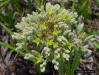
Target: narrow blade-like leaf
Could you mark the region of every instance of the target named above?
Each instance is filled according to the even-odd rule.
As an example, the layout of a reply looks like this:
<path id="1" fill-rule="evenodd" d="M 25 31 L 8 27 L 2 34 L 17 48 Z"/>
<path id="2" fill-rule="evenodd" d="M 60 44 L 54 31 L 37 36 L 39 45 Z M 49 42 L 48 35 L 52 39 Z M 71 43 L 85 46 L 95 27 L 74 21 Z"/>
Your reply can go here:
<path id="1" fill-rule="evenodd" d="M 2 23 L 0 21 L 0 24 L 8 33 L 13 34 L 13 32 L 6 26 Z"/>

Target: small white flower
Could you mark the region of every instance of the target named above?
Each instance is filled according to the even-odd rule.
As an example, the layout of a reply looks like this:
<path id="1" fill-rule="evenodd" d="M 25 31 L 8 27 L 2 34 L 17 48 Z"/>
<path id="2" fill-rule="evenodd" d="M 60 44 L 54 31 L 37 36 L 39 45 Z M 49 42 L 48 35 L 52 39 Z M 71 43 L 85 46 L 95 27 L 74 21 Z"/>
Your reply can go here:
<path id="1" fill-rule="evenodd" d="M 47 55 L 50 56 L 49 52 Z"/>
<path id="2" fill-rule="evenodd" d="M 62 40 L 59 36 L 57 39 L 60 43 Z"/>
<path id="3" fill-rule="evenodd" d="M 44 50 L 50 51 L 50 48 L 46 47 L 44 47 Z"/>
<path id="4" fill-rule="evenodd" d="M 63 57 L 66 58 L 66 54 L 64 53 L 63 52 Z"/>
<path id="5" fill-rule="evenodd" d="M 56 54 L 60 52 L 61 49 L 59 48 L 58 47 L 55 51 Z"/>
<path id="6" fill-rule="evenodd" d="M 66 58 L 66 60 L 69 60 L 69 56 L 70 57 L 67 53 Z"/>
<path id="7" fill-rule="evenodd" d="M 87 49 L 88 54 L 91 54 L 93 52 L 91 50 Z"/>
<path id="8" fill-rule="evenodd" d="M 56 65 L 59 65 L 59 62 L 55 62 Z"/>
<path id="9" fill-rule="evenodd" d="M 40 68 L 41 68 L 45 65 L 42 64 L 40 64 Z"/>
<path id="10" fill-rule="evenodd" d="M 57 54 L 58 52 L 58 50 L 54 50 L 56 51 L 53 53 Z"/>
<path id="11" fill-rule="evenodd" d="M 56 61 L 54 58 L 52 61 L 53 65 Z"/>
<path id="12" fill-rule="evenodd" d="M 42 69 L 41 67 L 41 72 L 44 72 L 45 71 L 45 67 L 43 67 Z"/>
<path id="13" fill-rule="evenodd" d="M 63 50 L 67 53 L 70 53 L 70 51 L 65 49 Z"/>
<path id="14" fill-rule="evenodd" d="M 71 32 L 71 30 L 68 30 L 64 31 L 63 35 L 66 35 Z"/>
<path id="15" fill-rule="evenodd" d="M 46 65 L 46 61 L 45 62 L 44 60 L 43 65 Z"/>
<path id="16" fill-rule="evenodd" d="M 56 58 L 60 58 L 60 55 L 61 54 L 57 53 Z"/>
<path id="17" fill-rule="evenodd" d="M 45 54 L 48 54 L 48 51 L 45 51 Z"/>
<path id="18" fill-rule="evenodd" d="M 59 69 L 57 65 L 54 65 L 54 69 L 57 70 Z"/>
<path id="19" fill-rule="evenodd" d="M 64 53 L 63 52 L 63 57 L 67 60 L 69 60 L 69 55 Z"/>

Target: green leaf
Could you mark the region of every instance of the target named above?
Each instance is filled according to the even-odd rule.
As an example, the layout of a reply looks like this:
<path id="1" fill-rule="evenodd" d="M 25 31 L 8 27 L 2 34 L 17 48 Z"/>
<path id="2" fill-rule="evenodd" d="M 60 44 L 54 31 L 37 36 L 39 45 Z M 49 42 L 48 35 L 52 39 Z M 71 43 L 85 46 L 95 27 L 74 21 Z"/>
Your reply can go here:
<path id="1" fill-rule="evenodd" d="M 46 2 L 46 0 L 42 0 L 42 4 L 45 4 Z"/>
<path id="2" fill-rule="evenodd" d="M 88 0 L 86 0 L 80 1 L 82 0 L 78 1 L 81 3 L 79 4 L 82 4 L 80 7 L 79 11 L 82 11 L 86 6 L 87 8 Z"/>
<path id="3" fill-rule="evenodd" d="M 8 48 L 12 51 L 15 51 L 16 48 L 15 48 L 10 45 L 0 41 L 0 45 L 4 46 Z M 25 56 L 25 54 L 20 50 L 16 50 L 16 52 L 23 56 Z"/>
<path id="4" fill-rule="evenodd" d="M 11 11 L 11 8 L 5 7 L 5 10 L 7 15 L 5 16 L 1 11 L 0 14 L 0 20 L 5 22 L 9 24 L 10 26 L 14 28 L 15 22 L 15 17 Z"/>
<path id="5" fill-rule="evenodd" d="M 99 35 L 99 31 L 96 31 L 91 34 L 96 35 L 94 34 Z"/>
<path id="6" fill-rule="evenodd" d="M 75 75 L 74 74 L 75 69 L 76 69 L 81 57 L 81 53 L 80 53 L 77 51 L 75 51 L 75 55 L 72 65 L 71 71 L 71 75 Z"/>
<path id="7" fill-rule="evenodd" d="M 7 26 L 0 22 L 0 24 L 6 31 L 12 35 L 13 33 Z"/>
<path id="8" fill-rule="evenodd" d="M 2 0 L 0 0 L 0 1 L 4 1 Z"/>
<path id="9" fill-rule="evenodd" d="M 5 1 L 0 4 L 0 8 L 9 3 L 10 0 L 7 0 Z"/>
<path id="10" fill-rule="evenodd" d="M 96 46 L 95 47 L 99 49 L 99 41 L 96 40 L 92 43 Z"/>
<path id="11" fill-rule="evenodd" d="M 7 23 L 13 25 L 15 25 L 15 18 L 11 11 L 11 9 L 7 7 L 5 7 L 7 15 L 6 17 L 7 19 Z"/>
<path id="12" fill-rule="evenodd" d="M 14 51 L 23 56 L 25 56 L 25 53 L 20 50 L 14 50 L 17 48 L 15 48 L 9 44 L 7 44 L 3 42 L 0 41 L 0 45 L 1 45 L 8 48 L 12 51 Z M 33 62 L 36 60 L 32 59 L 28 59 Z"/>
<path id="13" fill-rule="evenodd" d="M 32 5 L 31 0 L 26 0 L 28 1 L 29 11 L 31 15 L 33 10 L 32 8 Z"/>
<path id="14" fill-rule="evenodd" d="M 40 8 L 41 7 L 40 0 L 35 0 L 36 3 L 38 8 Z"/>
<path id="15" fill-rule="evenodd" d="M 83 10 L 85 13 L 84 9 L 85 10 L 88 4 L 88 0 L 84 1 L 83 5 L 81 2 L 82 5 L 80 7 L 78 13 L 80 17 L 81 13 L 83 13 Z"/>
<path id="16" fill-rule="evenodd" d="M 0 21 L 7 21 L 7 17 L 0 11 Z"/>
<path id="17" fill-rule="evenodd" d="M 23 47 L 26 52 L 28 53 L 32 53 L 27 47 Z"/>
<path id="18" fill-rule="evenodd" d="M 64 72 L 65 68 L 64 70 L 65 65 L 63 57 L 60 57 L 59 68 L 59 75 L 64 75 L 65 74 Z"/>
<path id="19" fill-rule="evenodd" d="M 97 3 L 99 3 L 99 0 L 96 0 Z"/>
<path id="20" fill-rule="evenodd" d="M 72 75 L 70 74 L 71 72 L 71 64 L 70 63 L 72 62 L 68 61 L 66 69 L 66 75 Z"/>
<path id="21" fill-rule="evenodd" d="M 45 8 L 46 5 L 46 0 L 42 0 L 42 6 L 43 4 Z"/>
<path id="22" fill-rule="evenodd" d="M 13 6 L 19 14 L 21 16 L 23 16 L 23 10 L 21 5 L 20 4 L 20 0 L 10 0 L 13 5 Z"/>
<path id="23" fill-rule="evenodd" d="M 75 7 L 76 0 L 73 0 L 73 1 L 72 9 L 70 10 L 74 11 Z"/>
<path id="24" fill-rule="evenodd" d="M 92 13 L 92 0 L 78 0 L 78 5 L 77 3 L 78 9 L 78 17 L 82 15 L 85 19 L 85 20 L 90 19 L 92 20 L 92 15 L 91 17 Z M 89 8 L 88 9 L 88 7 L 89 7 Z"/>
<path id="25" fill-rule="evenodd" d="M 64 8 L 65 8 L 64 5 L 64 0 L 61 0 L 61 7 Z"/>

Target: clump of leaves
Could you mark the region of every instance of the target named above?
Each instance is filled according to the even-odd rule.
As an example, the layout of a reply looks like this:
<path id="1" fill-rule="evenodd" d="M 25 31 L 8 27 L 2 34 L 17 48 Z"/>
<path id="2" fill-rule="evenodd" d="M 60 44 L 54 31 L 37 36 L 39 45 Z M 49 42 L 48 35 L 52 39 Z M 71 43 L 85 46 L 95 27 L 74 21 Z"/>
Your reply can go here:
<path id="1" fill-rule="evenodd" d="M 52 62 L 54 64 L 54 68 L 57 70 L 62 69 L 63 64 L 69 61 L 70 55 L 70 53 L 77 51 L 79 51 L 91 53 L 92 52 L 88 49 L 88 45 L 87 44 L 89 40 L 92 41 L 94 40 L 93 35 L 89 36 L 84 32 L 83 31 L 83 24 L 78 23 L 78 21 L 76 21 L 77 15 L 76 13 L 70 11 L 60 7 L 61 6 L 57 4 L 55 5 L 51 5 L 51 3 L 46 3 L 46 10 L 42 10 L 40 13 L 36 12 L 33 12 L 33 14 L 29 14 L 25 17 L 23 17 L 20 23 L 17 23 L 16 27 L 19 31 L 14 33 L 13 36 L 12 34 L 13 39 L 19 40 L 18 41 L 16 45 L 17 46 L 16 50 L 22 50 L 24 48 L 26 49 L 27 53 L 26 53 L 24 58 L 27 59 L 33 59 L 36 64 L 40 63 L 40 67 L 42 72 L 46 71 L 45 70 L 45 67 L 48 62 Z M 36 50 L 32 50 L 30 51 L 27 47 L 27 46 L 35 42 L 37 44 L 37 48 L 34 49 Z M 75 29 L 72 30 L 72 26 L 73 24 L 75 25 Z M 42 44 L 44 48 L 43 48 L 41 52 L 40 48 Z M 65 74 L 61 73 L 61 75 L 63 74 L 63 75 Z M 61 72 L 63 71 L 59 71 Z"/>

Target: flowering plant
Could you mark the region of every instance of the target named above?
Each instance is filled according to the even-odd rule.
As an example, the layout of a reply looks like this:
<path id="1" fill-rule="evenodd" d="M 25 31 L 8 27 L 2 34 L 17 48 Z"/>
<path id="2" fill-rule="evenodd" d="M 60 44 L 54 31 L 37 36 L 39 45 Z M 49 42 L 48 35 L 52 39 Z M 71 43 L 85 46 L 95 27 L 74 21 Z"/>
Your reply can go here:
<path id="1" fill-rule="evenodd" d="M 80 51 L 91 53 L 91 52 L 88 48 L 87 42 L 90 40 L 92 41 L 94 40 L 93 35 L 89 36 L 84 32 L 83 31 L 83 27 L 84 25 L 80 23 L 79 24 L 77 20 L 76 22 L 77 14 L 78 13 L 71 12 L 68 10 L 61 8 L 60 5 L 56 4 L 57 5 L 52 5 L 51 3 L 47 3 L 46 6 L 46 10 L 42 10 L 40 13 L 36 12 L 33 12 L 33 14 L 29 14 L 25 17 L 23 17 L 20 23 L 17 23 L 16 28 L 20 30 L 12 35 L 13 39 L 19 40 L 18 41 L 16 45 L 17 46 L 16 50 L 22 49 L 21 50 L 25 47 L 26 47 L 31 44 L 36 43 L 37 47 L 36 45 L 35 51 L 34 48 L 32 51 L 28 50 L 28 51 L 25 55 L 25 59 L 33 59 L 36 64 L 40 63 L 40 67 L 42 72 L 46 71 L 45 70 L 45 67 L 48 62 L 52 62 L 54 65 L 55 70 L 58 70 L 60 68 L 61 60 L 62 58 L 63 62 L 69 61 L 70 55 L 70 53 L 72 53 L 78 50 L 82 50 Z M 75 29 L 72 29 L 72 25 L 75 25 Z M 43 45 L 42 52 L 41 50 L 41 46 L 39 45 Z"/>

